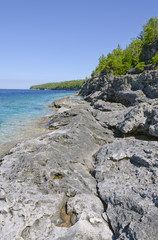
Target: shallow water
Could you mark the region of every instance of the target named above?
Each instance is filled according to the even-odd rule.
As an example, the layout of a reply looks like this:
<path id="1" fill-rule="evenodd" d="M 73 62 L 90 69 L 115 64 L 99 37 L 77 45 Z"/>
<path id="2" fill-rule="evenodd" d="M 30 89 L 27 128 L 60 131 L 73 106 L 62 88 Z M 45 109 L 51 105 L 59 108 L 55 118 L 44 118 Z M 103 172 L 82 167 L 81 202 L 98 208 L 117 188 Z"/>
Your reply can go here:
<path id="1" fill-rule="evenodd" d="M 7 150 L 18 141 L 29 137 L 38 135 L 46 132 L 45 123 L 45 118 L 41 119 L 41 117 L 51 114 L 53 110 L 49 106 L 53 101 L 62 97 L 71 95 L 76 92 L 72 91 L 52 90 L 42 90 L 44 91 L 36 90 L 0 90 L 0 154 Z"/>

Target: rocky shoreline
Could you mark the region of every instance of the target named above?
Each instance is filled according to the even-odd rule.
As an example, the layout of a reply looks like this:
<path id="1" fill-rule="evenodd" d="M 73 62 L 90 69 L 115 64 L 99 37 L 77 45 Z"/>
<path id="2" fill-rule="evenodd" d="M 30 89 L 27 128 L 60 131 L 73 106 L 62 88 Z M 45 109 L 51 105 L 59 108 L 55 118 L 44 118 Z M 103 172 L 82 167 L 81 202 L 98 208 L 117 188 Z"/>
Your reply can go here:
<path id="1" fill-rule="evenodd" d="M 158 135 L 158 71 L 154 70 L 135 75 L 116 76 L 112 74 L 96 76 L 85 82 L 79 93 L 84 99 L 73 101 L 68 97 L 55 101 L 52 106 L 56 110 L 53 115 L 49 117 L 48 128 L 52 131 L 41 136 L 24 141 L 18 144 L 13 148 L 1 159 L 0 174 L 0 239 L 32 240 L 36 239 L 41 240 L 113 240 L 117 239 L 122 240 L 157 240 L 158 232 L 158 189 L 157 185 L 158 177 L 157 139 Z"/>

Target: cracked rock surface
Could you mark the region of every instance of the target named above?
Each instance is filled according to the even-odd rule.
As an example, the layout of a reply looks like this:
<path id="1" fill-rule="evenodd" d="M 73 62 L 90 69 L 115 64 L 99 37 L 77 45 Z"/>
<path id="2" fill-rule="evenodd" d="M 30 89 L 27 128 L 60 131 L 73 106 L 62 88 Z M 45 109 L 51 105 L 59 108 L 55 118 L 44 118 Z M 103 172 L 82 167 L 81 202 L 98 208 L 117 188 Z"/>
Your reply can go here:
<path id="1" fill-rule="evenodd" d="M 95 119 L 92 115 L 89 109 L 91 108 L 88 104 L 81 102 L 69 102 L 65 105 L 65 99 L 63 99 L 64 107 L 61 100 L 61 107 L 50 117 L 48 126 L 52 129 L 55 125 L 55 130 L 39 137 L 22 142 L 9 151 L 6 156 L 1 159 L 0 174 L 0 239 L 6 240 L 10 239 L 23 240 L 44 240 L 42 239 L 51 240 L 69 240 L 73 239 L 77 240 L 84 239 L 82 240 L 92 239 L 111 240 L 113 235 L 104 216 L 104 207 L 99 197 L 97 196 L 96 183 L 95 179 L 91 176 L 90 172 L 92 168 L 92 154 L 96 152 L 100 146 L 106 143 L 108 139 L 112 137 L 111 131 L 105 130 Z"/>
<path id="2" fill-rule="evenodd" d="M 88 80 L 81 89 L 80 93 L 93 107 L 91 112 L 95 119 L 106 129 L 113 131 L 115 139 L 112 139 L 101 147 L 93 157 L 94 168 L 92 174 L 97 181 L 97 187 L 98 193 L 104 204 L 104 207 L 109 225 L 113 233 L 113 239 L 122 240 L 158 240 L 158 137 L 158 70 L 146 71 L 140 74 L 120 76 L 115 76 L 111 74 L 96 76 Z"/>
<path id="3" fill-rule="evenodd" d="M 158 114 L 158 69 L 137 74 L 128 74 L 124 76 L 113 76 L 113 74 L 102 75 L 94 77 L 85 82 L 80 92 L 84 99 L 73 101 L 68 97 L 59 100 L 53 103 L 54 113 L 48 118 L 48 127 L 50 132 L 38 137 L 21 142 L 9 151 L 0 161 L 0 239 L 7 240 L 82 240 L 158 240 L 158 234 Z"/>
<path id="4" fill-rule="evenodd" d="M 111 224 L 114 234 L 117 239 L 137 239 L 141 240 L 154 239 L 156 240 L 158 235 L 158 186 L 158 156 L 157 151 L 158 149 L 157 142 L 153 141 L 143 141 L 132 139 L 123 139 L 119 140 L 115 140 L 112 144 L 107 144 L 100 148 L 95 157 L 95 177 L 98 183 L 98 190 L 100 195 L 107 207 L 106 212 Z"/>

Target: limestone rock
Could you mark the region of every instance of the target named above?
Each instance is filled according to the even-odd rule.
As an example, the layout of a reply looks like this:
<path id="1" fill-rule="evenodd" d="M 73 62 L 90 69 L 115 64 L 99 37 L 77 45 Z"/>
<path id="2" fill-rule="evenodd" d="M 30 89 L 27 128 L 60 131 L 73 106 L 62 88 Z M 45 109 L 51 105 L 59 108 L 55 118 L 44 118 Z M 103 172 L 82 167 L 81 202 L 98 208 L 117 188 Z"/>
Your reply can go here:
<path id="1" fill-rule="evenodd" d="M 118 110 L 116 111 L 120 110 L 125 109 L 124 105 L 123 105 L 120 103 L 113 103 L 107 102 L 103 100 L 97 99 L 98 100 L 94 102 L 93 106 L 94 108 L 104 112 L 104 111 L 107 112 L 115 111 Z"/>
<path id="2" fill-rule="evenodd" d="M 151 71 L 143 71 L 142 73 L 138 74 L 129 74 L 121 76 L 114 76 L 112 73 L 95 78 L 95 77 L 90 79 L 84 83 L 79 93 L 87 99 L 92 102 L 92 106 L 98 99 L 101 99 L 105 101 L 121 103 L 125 105 L 125 106 L 129 106 L 134 105 L 141 102 L 148 102 L 148 99 L 151 99 L 158 98 L 158 70 L 155 70 Z"/>
<path id="3" fill-rule="evenodd" d="M 129 111 L 124 114 L 123 119 L 124 117 L 123 121 L 117 123 L 116 126 L 117 129 L 126 134 L 129 133 L 134 133 L 135 135 L 140 133 L 150 135 L 157 137 L 158 137 L 158 106 L 156 102 L 156 104 L 152 104 L 142 103 L 129 109 Z"/>
<path id="4" fill-rule="evenodd" d="M 144 71 L 139 74 L 128 74 L 124 76 L 112 76 L 112 74 L 98 77 L 97 79 L 93 78 L 83 86 L 80 92 L 85 98 L 89 100 L 93 109 L 89 110 L 101 126 L 112 131 L 116 139 L 109 140 L 94 156 L 94 169 L 92 173 L 98 183 L 97 187 L 99 195 L 104 203 L 105 218 L 114 234 L 113 238 L 119 240 L 157 240 L 158 233 L 157 229 L 158 213 L 157 206 L 158 208 L 158 191 L 157 182 L 158 170 L 157 153 L 158 149 L 157 145 L 158 129 L 158 70 Z M 98 85 L 93 88 L 95 80 Z"/>
<path id="5" fill-rule="evenodd" d="M 106 212 L 115 235 L 116 239 L 123 239 L 156 240 L 158 235 L 157 225 L 158 217 L 158 206 L 157 195 L 158 191 L 157 182 L 158 167 L 157 152 L 158 149 L 157 142 L 151 142 L 126 139 L 116 140 L 112 143 L 104 146 L 99 150 L 95 157 L 95 161 L 96 167 L 94 171 L 95 177 L 98 182 L 98 190 L 101 197 L 104 202 L 107 209 Z"/>
<path id="6" fill-rule="evenodd" d="M 136 68 L 131 68 L 133 69 L 130 69 L 126 72 L 129 74 L 138 74 L 142 72 L 140 69 Z"/>
<path id="7" fill-rule="evenodd" d="M 158 149 L 157 145 L 158 129 L 158 70 L 144 71 L 139 74 L 128 74 L 124 76 L 115 76 L 111 73 L 97 75 L 85 82 L 80 92 L 85 100 L 81 99 L 74 101 L 70 97 L 57 100 L 53 105 L 52 115 L 48 116 L 48 122 L 47 126 L 50 132 L 41 136 L 21 142 L 7 153 L 0 161 L 0 239 L 35 240 L 90 240 L 157 240 L 158 232 L 158 160 L 157 155 Z"/>
<path id="8" fill-rule="evenodd" d="M 0 174 L 0 239 L 6 240 L 10 239 L 45 240 L 73 239 L 71 240 L 89 239 L 112 240 L 112 233 L 107 223 L 102 216 L 104 209 L 101 201 L 97 196 L 95 179 L 89 173 L 92 167 L 92 154 L 96 152 L 107 140 L 109 135 L 94 118 L 89 110 L 88 105 L 76 102 L 76 104 L 72 103 L 68 111 L 68 104 L 56 111 L 55 115 L 50 116 L 50 124 L 61 121 L 61 124 L 57 124 L 59 129 L 43 135 L 39 137 L 22 142 L 13 148 L 5 157 L 1 159 Z"/>

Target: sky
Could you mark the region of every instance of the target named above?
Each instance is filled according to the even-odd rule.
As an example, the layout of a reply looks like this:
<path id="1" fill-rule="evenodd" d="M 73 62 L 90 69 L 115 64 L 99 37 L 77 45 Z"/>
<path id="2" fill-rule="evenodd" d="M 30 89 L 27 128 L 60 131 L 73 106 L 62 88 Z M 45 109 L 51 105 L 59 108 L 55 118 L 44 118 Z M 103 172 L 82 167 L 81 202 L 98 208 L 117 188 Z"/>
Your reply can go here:
<path id="1" fill-rule="evenodd" d="M 82 79 L 89 77 L 97 65 L 99 57 L 104 53 L 105 56 L 120 44 L 123 49 L 130 43 L 132 39 L 136 38 L 142 30 L 142 25 L 146 23 L 152 17 L 158 17 L 158 0 L 135 0 L 131 1 L 127 0 L 71 0 L 0 0 L 0 89 L 27 89 L 32 85 L 42 84 L 43 83 Z"/>

